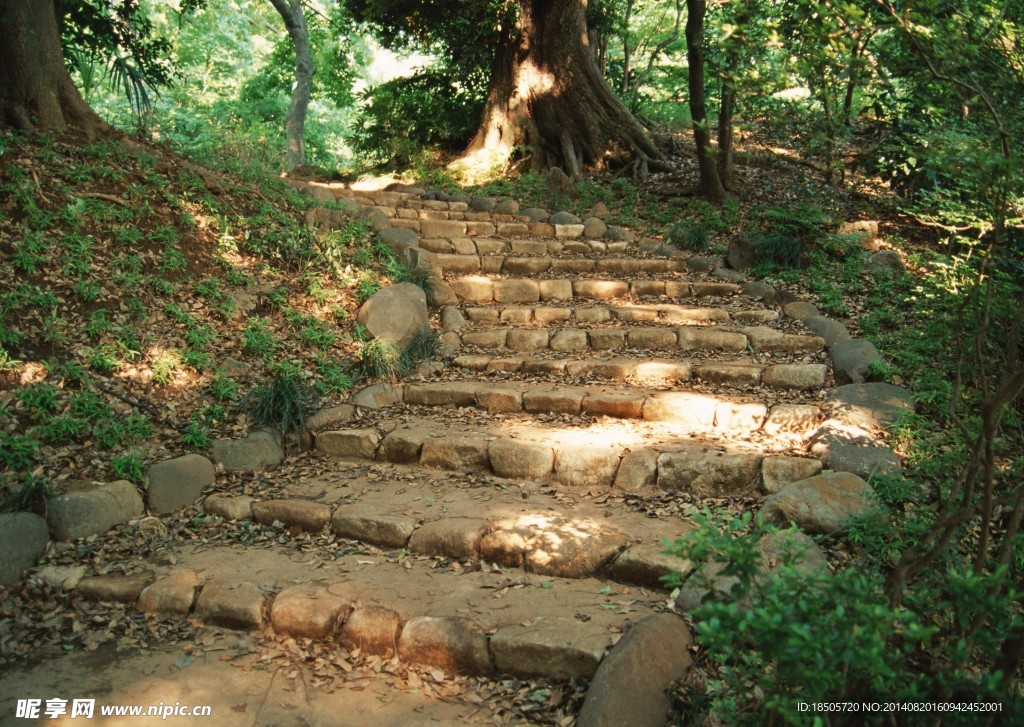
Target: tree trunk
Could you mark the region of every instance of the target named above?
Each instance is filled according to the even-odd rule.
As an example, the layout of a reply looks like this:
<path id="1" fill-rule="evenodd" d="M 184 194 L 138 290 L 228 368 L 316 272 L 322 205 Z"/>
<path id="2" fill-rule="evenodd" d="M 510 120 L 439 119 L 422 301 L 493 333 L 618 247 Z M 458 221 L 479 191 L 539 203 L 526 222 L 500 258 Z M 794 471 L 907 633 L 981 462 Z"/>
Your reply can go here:
<path id="1" fill-rule="evenodd" d="M 307 26 L 300 0 L 269 0 L 284 20 L 295 50 L 295 80 L 293 87 L 291 103 L 286 118 L 286 138 L 287 142 L 286 163 L 288 171 L 305 163 L 304 134 L 304 124 L 311 93 L 312 78 L 316 70 L 312 62 Z"/>
<path id="2" fill-rule="evenodd" d="M 469 168 L 503 164 L 518 146 L 530 146 L 533 169 L 562 168 L 572 179 L 579 176 L 584 166 L 602 163 L 609 151 L 625 151 L 636 158 L 636 170 L 643 175 L 652 168 L 664 168 L 664 157 L 640 123 L 608 88 L 589 49 L 584 17 L 585 0 L 519 0 L 520 10 L 518 28 L 504 30 L 500 41 L 481 123 L 459 164 Z"/>
<path id="3" fill-rule="evenodd" d="M 52 0 L 0 0 L 0 124 L 26 131 L 45 130 L 61 131 L 70 125 L 82 129 L 89 138 L 109 134 L 112 128 L 97 115 L 85 101 L 75 86 L 65 66 L 54 6 Z"/>
<path id="4" fill-rule="evenodd" d="M 740 31 L 727 40 L 722 77 L 722 97 L 718 123 L 718 167 L 723 186 L 729 192 L 737 192 L 737 183 L 735 177 L 734 152 L 734 121 L 737 97 L 736 76 L 741 59 L 741 53 L 746 43 L 746 26 L 750 21 L 750 8 L 745 0 L 736 12 L 734 23 Z"/>
<path id="5" fill-rule="evenodd" d="M 701 194 L 713 202 L 721 202 L 727 195 L 719 176 L 712 147 L 705 102 L 703 33 L 706 8 L 706 0 L 687 0 L 687 18 L 685 33 L 687 43 L 689 102 L 699 163 Z"/>

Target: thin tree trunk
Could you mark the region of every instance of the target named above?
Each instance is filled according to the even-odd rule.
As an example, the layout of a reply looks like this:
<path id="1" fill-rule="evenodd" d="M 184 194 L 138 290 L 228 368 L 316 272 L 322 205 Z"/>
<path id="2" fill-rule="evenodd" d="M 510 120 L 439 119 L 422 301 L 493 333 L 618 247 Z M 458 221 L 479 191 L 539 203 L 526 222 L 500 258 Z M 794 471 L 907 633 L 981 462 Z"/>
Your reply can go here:
<path id="1" fill-rule="evenodd" d="M 518 146 L 529 146 L 534 170 L 560 167 L 572 178 L 579 176 L 584 166 L 603 163 L 609 152 L 622 151 L 633 157 L 640 173 L 665 166 L 664 157 L 637 119 L 627 110 L 604 81 L 588 44 L 582 0 L 520 0 L 519 27 L 506 29 L 501 37 L 480 127 L 457 165 L 470 167 L 503 164 Z"/>
<path id="2" fill-rule="evenodd" d="M 68 126 L 80 127 L 90 139 L 111 133 L 112 129 L 85 101 L 75 86 L 65 66 L 54 6 L 50 0 L 0 0 L 0 123 L 22 130 L 62 130 Z"/>
<path id="3" fill-rule="evenodd" d="M 715 161 L 712 147 L 705 103 L 703 34 L 706 0 L 686 0 L 688 14 L 685 30 L 689 68 L 688 75 L 690 97 L 689 102 L 699 163 L 701 193 L 711 201 L 719 202 L 725 198 L 727 194 L 722 184 Z"/>
<path id="4" fill-rule="evenodd" d="M 292 91 L 292 98 L 286 118 L 286 164 L 289 171 L 305 163 L 304 124 L 311 93 L 311 84 L 315 69 L 312 62 L 307 25 L 300 0 L 269 0 L 284 21 L 295 50 L 295 79 Z"/>

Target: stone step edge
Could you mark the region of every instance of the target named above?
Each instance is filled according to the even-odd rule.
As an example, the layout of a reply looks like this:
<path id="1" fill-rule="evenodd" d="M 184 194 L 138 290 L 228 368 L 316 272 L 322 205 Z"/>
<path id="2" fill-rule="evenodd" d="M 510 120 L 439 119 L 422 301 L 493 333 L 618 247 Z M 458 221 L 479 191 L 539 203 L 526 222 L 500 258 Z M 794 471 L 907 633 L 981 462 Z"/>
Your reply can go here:
<path id="1" fill-rule="evenodd" d="M 611 278 L 563 278 L 541 279 L 530 277 L 510 277 L 494 279 L 481 275 L 462 275 L 436 281 L 448 286 L 458 299 L 469 303 L 506 302 L 523 302 L 517 299 L 525 294 L 531 299 L 524 302 L 538 302 L 542 300 L 568 300 L 575 298 L 590 300 L 607 300 L 645 298 L 689 299 L 710 297 L 719 298 L 742 296 L 758 301 L 760 295 L 748 284 L 744 286 L 728 282 L 702 282 L 682 280 L 663 280 Z M 514 300 L 502 299 L 510 295 Z"/>
<path id="2" fill-rule="evenodd" d="M 76 585 L 79 595 L 87 600 L 133 604 L 139 612 L 162 618 L 190 619 L 219 627 L 325 641 L 369 655 L 390 658 L 472 676 L 508 674 L 522 678 L 541 677 L 555 680 L 590 679 L 614 643 L 612 632 L 566 617 L 540 618 L 528 626 L 519 624 L 501 627 L 491 635 L 469 618 L 419 615 L 403 619 L 397 611 L 378 605 L 365 605 L 331 592 L 332 584 L 291 586 L 273 594 L 265 592 L 257 583 L 243 579 L 203 577 L 200 571 L 183 569 L 161 577 L 96 575 L 84 578 Z"/>
<path id="3" fill-rule="evenodd" d="M 646 361 L 623 358 L 601 360 L 528 358 L 465 354 L 455 357 L 451 362 L 451 367 L 476 373 L 516 373 L 554 375 L 562 374 L 574 377 L 590 376 L 613 382 L 636 379 L 640 385 L 669 384 L 674 385 L 694 381 L 740 388 L 766 386 L 778 389 L 791 389 L 800 390 L 820 385 L 808 383 L 819 379 L 816 367 L 824 364 L 761 364 L 753 362 L 703 361 L 652 359 Z M 812 371 L 802 372 L 804 366 L 812 367 Z M 511 379 L 508 384 L 514 388 L 516 381 Z M 765 371 L 772 368 L 766 380 Z M 826 382 L 822 379 L 820 387 Z"/>
<path id="4" fill-rule="evenodd" d="M 786 334 L 769 328 L 774 335 L 752 334 L 745 330 L 737 331 L 715 326 L 681 325 L 605 327 L 585 329 L 571 328 L 519 328 L 507 327 L 487 328 L 455 334 L 461 347 L 485 350 L 505 350 L 524 353 L 547 349 L 564 353 L 583 351 L 620 351 L 624 350 L 647 351 L 717 351 L 736 354 L 751 350 L 762 353 L 813 354 L 825 350 L 825 344 L 820 337 L 812 335 Z"/>
<path id="5" fill-rule="evenodd" d="M 667 452 L 655 447 L 595 447 L 591 445 L 552 445 L 492 435 L 472 435 L 433 437 L 423 429 L 394 429 L 384 434 L 375 427 L 321 430 L 314 435 L 315 448 L 325 455 L 402 464 L 416 464 L 428 468 L 462 472 L 489 472 L 503 478 L 536 481 L 552 476 L 563 485 L 582 488 L 605 487 L 624 492 L 634 492 L 651 487 L 712 497 L 749 495 L 761 487 L 770 494 L 788 484 L 821 472 L 823 462 L 817 458 L 716 451 L 716 447 L 693 442 L 673 446 Z"/>
<path id="6" fill-rule="evenodd" d="M 587 414 L 625 419 L 686 424 L 689 432 L 723 430 L 753 432 L 767 426 L 774 432 L 782 431 L 805 439 L 818 425 L 821 417 L 819 407 L 813 404 L 778 404 L 771 406 L 747 397 L 734 397 L 681 391 L 589 391 L 587 386 L 575 385 L 557 388 L 532 386 L 519 386 L 513 381 L 492 384 L 469 381 L 410 383 L 392 387 L 392 399 L 382 409 L 401 404 L 410 406 L 472 408 L 495 413 L 551 413 L 575 415 Z M 790 366 L 818 367 L 822 376 L 825 364 L 805 365 L 781 364 L 771 368 L 786 372 Z"/>

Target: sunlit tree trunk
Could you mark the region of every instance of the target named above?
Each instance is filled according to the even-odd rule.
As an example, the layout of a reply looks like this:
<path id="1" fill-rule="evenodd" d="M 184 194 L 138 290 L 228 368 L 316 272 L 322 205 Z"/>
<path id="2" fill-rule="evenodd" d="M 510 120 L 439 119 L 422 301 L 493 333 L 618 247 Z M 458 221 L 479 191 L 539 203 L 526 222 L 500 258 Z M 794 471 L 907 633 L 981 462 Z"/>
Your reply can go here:
<path id="1" fill-rule="evenodd" d="M 23 130 L 62 130 L 69 126 L 79 127 L 91 138 L 110 133 L 111 129 L 84 100 L 72 81 L 64 62 L 54 5 L 50 0 L 0 0 L 0 124 Z"/>
<path id="2" fill-rule="evenodd" d="M 304 125 L 311 93 L 311 84 L 315 69 L 312 62 L 307 25 L 300 0 L 269 0 L 284 20 L 295 51 L 295 80 L 293 85 L 291 102 L 286 118 L 286 138 L 287 142 L 286 163 L 289 171 L 305 163 L 304 132 Z"/>
<path id="3" fill-rule="evenodd" d="M 529 147 L 533 169 L 560 168 L 572 178 L 578 177 L 585 166 L 601 164 L 609 153 L 624 152 L 634 157 L 639 174 L 664 166 L 664 157 L 637 119 L 626 109 L 604 81 L 588 43 L 583 0 L 521 0 L 518 27 L 503 30 L 481 123 L 460 164 L 492 164 L 507 160 L 517 147 Z"/>

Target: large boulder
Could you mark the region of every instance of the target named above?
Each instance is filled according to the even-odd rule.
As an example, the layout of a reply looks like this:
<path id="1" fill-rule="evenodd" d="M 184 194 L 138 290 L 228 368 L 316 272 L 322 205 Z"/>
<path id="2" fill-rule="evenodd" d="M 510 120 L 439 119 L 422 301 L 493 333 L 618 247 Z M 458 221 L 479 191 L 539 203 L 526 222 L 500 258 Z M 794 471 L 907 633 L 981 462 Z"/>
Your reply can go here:
<path id="1" fill-rule="evenodd" d="M 833 388 L 825 404 L 825 413 L 827 418 L 837 420 L 845 424 L 867 429 L 883 427 L 894 422 L 905 414 L 913 413 L 914 407 L 910 392 L 900 387 L 885 383 L 870 383 L 850 384 Z"/>
<path id="2" fill-rule="evenodd" d="M 873 490 L 865 481 L 855 474 L 844 472 L 826 471 L 819 475 L 789 484 L 765 500 L 761 513 L 767 521 L 785 526 L 792 522 L 805 532 L 816 534 L 829 534 L 844 531 L 854 518 L 869 516 L 879 512 L 880 506 Z"/>
<path id="3" fill-rule="evenodd" d="M 226 471 L 257 471 L 279 464 L 284 458 L 283 443 L 278 432 L 268 429 L 258 429 L 242 439 L 226 439 L 214 440 L 211 444 L 214 459 L 222 465 Z"/>
<path id="4" fill-rule="evenodd" d="M 661 727 L 666 724 L 672 709 L 672 701 L 668 691 L 672 683 L 683 678 L 693 664 L 689 649 L 693 640 L 684 620 L 672 614 L 660 613 L 648 617 L 633 626 L 603 660 L 596 671 L 577 721 L 579 727 L 617 727 L 622 724 L 637 727 Z"/>
<path id="5" fill-rule="evenodd" d="M 360 308 L 357 315 L 357 322 L 364 327 L 371 337 L 390 341 L 401 346 L 408 344 L 420 331 L 429 330 L 427 302 L 425 292 L 415 284 L 407 282 L 387 287 L 370 297 Z"/>
<path id="6" fill-rule="evenodd" d="M 183 456 L 157 463 L 150 467 L 147 472 L 147 504 L 151 512 L 158 514 L 164 514 L 192 504 L 199 498 L 203 490 L 213 485 L 215 480 L 215 467 L 206 457 L 196 454 L 188 454 Z"/>
<path id="7" fill-rule="evenodd" d="M 0 513 L 0 586 L 4 586 L 17 582 L 22 572 L 34 565 L 45 550 L 49 540 L 49 531 L 43 518 L 33 513 Z"/>
<path id="8" fill-rule="evenodd" d="M 141 516 L 144 511 L 143 500 L 135 486 L 130 481 L 121 480 L 109 483 L 79 482 L 68 487 L 67 491 L 48 500 L 47 518 L 54 537 L 63 540 L 72 539 L 105 532 L 115 526 Z"/>
<path id="9" fill-rule="evenodd" d="M 871 366 L 882 361 L 881 356 L 874 345 L 866 339 L 853 338 L 836 343 L 831 347 L 829 354 L 833 364 L 834 376 L 837 384 L 863 383 Z"/>

